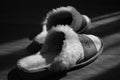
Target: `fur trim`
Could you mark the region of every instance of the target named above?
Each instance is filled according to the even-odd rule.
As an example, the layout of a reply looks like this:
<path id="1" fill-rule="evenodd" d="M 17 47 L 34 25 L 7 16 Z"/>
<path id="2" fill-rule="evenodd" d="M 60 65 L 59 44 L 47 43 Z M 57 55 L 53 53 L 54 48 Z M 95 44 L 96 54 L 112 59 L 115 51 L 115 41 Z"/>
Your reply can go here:
<path id="1" fill-rule="evenodd" d="M 66 11 L 70 12 L 72 9 L 73 8 L 69 6 L 67 7 L 62 7 L 54 9 L 48 12 L 46 17 L 44 21 L 43 20 L 43 25 L 46 25 L 48 22 L 48 18 L 52 15 L 56 13 L 58 13 L 62 11 Z"/>
<path id="2" fill-rule="evenodd" d="M 55 14 L 59 14 L 61 12 L 67 12 L 71 13 L 73 19 L 70 25 L 70 27 L 74 28 L 72 29 L 76 31 L 79 30 L 80 26 L 82 23 L 82 16 L 75 8 L 71 6 L 66 6 L 68 7 L 61 7 L 54 9 L 47 13 L 45 20 L 43 21 L 43 25 L 47 25 L 49 17 Z M 60 25 L 64 25 L 62 24 L 57 24 Z M 54 26 L 56 25 L 51 25 Z M 67 23 L 66 25 L 68 25 Z"/>

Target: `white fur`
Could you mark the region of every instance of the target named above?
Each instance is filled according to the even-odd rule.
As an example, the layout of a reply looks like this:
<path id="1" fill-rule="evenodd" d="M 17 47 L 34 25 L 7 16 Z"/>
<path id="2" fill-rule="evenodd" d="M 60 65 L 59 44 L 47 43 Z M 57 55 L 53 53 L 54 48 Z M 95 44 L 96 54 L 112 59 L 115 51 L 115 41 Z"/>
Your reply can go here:
<path id="1" fill-rule="evenodd" d="M 29 56 L 19 60 L 17 64 L 19 66 L 25 70 L 30 71 L 34 71 L 44 67 L 46 67 L 46 62 L 45 58 L 43 58 L 40 54 L 40 52 L 37 53 L 37 54 Z"/>
<path id="2" fill-rule="evenodd" d="M 76 62 L 81 59 L 81 61 L 84 57 L 84 53 L 82 45 L 80 41 L 79 40 L 79 35 L 78 37 L 77 33 L 74 32 L 72 28 L 71 28 L 67 25 L 63 26 L 65 25 L 59 25 L 56 27 L 51 27 L 53 28 L 49 31 L 62 32 L 65 34 L 65 41 L 64 39 L 62 48 L 61 52 L 56 56 L 58 57 L 55 57 L 53 62 L 49 63 L 46 62 L 46 58 L 42 56 L 43 54 L 39 52 L 34 55 L 29 56 L 19 60 L 18 62 L 18 66 L 19 66 L 24 69 L 31 72 L 39 71 L 42 68 L 46 67 L 51 66 L 49 67 L 51 71 L 52 70 L 56 70 L 54 71 L 61 70 L 65 70 L 70 68 L 74 66 L 75 64 L 76 66 Z M 44 54 L 46 55 L 48 59 L 52 57 L 52 53 L 47 52 L 48 55 Z M 54 54 L 53 55 L 54 57 Z"/>
<path id="3" fill-rule="evenodd" d="M 61 25 L 58 25 L 58 26 L 54 28 L 53 26 L 53 30 L 59 31 L 64 33 L 65 34 L 65 38 L 61 53 L 59 53 L 61 54 L 57 56 L 54 61 L 53 64 L 50 64 L 55 66 L 51 66 L 54 68 L 52 69 L 59 69 L 57 70 L 61 69 L 59 70 L 64 69 L 68 69 L 76 64 L 77 60 L 80 59 L 82 60 L 84 58 L 84 54 L 82 44 L 80 43 L 78 35 L 73 31 L 73 29 L 66 25 L 65 26 Z"/>
<path id="4" fill-rule="evenodd" d="M 48 32 L 45 24 L 43 27 L 43 28 L 42 32 L 37 35 L 34 39 L 36 42 L 40 43 L 44 43 L 45 40 Z"/>
<path id="5" fill-rule="evenodd" d="M 37 35 L 37 36 L 33 39 L 39 43 L 44 43 L 46 37 L 48 32 L 47 30 L 47 26 L 46 25 L 48 21 L 48 19 L 51 15 L 55 13 L 59 13 L 61 11 L 66 11 L 71 12 L 73 8 L 74 7 L 68 6 L 66 7 L 62 7 L 51 10 L 53 11 L 48 12 L 46 17 L 44 21 L 43 22 L 43 28 L 42 32 Z"/>
<path id="6" fill-rule="evenodd" d="M 72 7 L 70 6 L 66 6 L 68 7 L 60 7 L 55 9 L 54 8 L 52 12 L 55 13 L 53 12 L 65 11 L 71 11 L 72 9 Z"/>
<path id="7" fill-rule="evenodd" d="M 61 7 L 51 10 L 53 11 L 48 12 L 46 17 L 44 21 L 43 20 L 43 25 L 46 25 L 48 23 L 48 19 L 50 16 L 56 14 L 54 13 L 58 13 L 62 11 L 66 11 L 71 13 L 73 18 L 73 20 L 70 26 L 71 27 L 75 29 L 73 30 L 79 30 L 80 26 L 82 23 L 82 16 L 75 8 L 71 6 L 66 6 L 68 7 Z"/>
<path id="8" fill-rule="evenodd" d="M 45 25 L 46 25 L 48 21 L 47 21 L 50 16 L 55 13 L 59 13 L 61 11 L 66 11 L 70 12 L 72 9 L 72 7 L 70 6 L 66 7 L 61 7 L 54 9 L 47 13 L 47 15 L 44 22 L 42 23 Z"/>

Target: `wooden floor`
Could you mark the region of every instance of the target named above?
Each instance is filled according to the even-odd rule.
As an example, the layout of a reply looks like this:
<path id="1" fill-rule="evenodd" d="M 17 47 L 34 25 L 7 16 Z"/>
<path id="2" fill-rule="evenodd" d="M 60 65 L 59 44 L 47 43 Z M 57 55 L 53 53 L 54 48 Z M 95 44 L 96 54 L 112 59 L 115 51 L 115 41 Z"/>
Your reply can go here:
<path id="1" fill-rule="evenodd" d="M 91 64 L 79 69 L 72 71 L 68 72 L 67 74 L 63 75 L 55 76 L 48 79 L 51 80 L 120 80 L 120 45 L 120 15 L 116 15 L 116 16 L 109 17 L 100 19 L 93 21 L 93 26 L 85 33 L 88 34 L 93 34 L 98 36 L 102 38 L 104 42 L 105 47 L 102 55 L 98 57 L 99 58 L 92 63 Z M 7 76 L 10 71 L 15 67 L 17 60 L 24 56 L 29 55 L 25 50 L 26 46 L 28 46 L 30 42 L 27 38 L 26 38 L 19 40 L 2 44 L 0 44 L 0 80 L 7 80 Z"/>

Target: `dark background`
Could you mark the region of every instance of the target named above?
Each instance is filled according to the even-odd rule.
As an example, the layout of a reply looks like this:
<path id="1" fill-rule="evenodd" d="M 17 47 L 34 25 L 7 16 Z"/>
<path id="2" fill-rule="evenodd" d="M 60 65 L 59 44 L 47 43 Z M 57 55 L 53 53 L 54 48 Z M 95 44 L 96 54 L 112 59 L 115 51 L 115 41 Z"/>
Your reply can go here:
<path id="1" fill-rule="evenodd" d="M 93 19 L 95 17 L 107 14 L 114 12 L 120 11 L 119 3 L 115 0 L 65 0 L 42 0 L 38 1 L 32 0 L 33 1 L 17 0 L 1 0 L 0 3 L 0 80 L 7 80 L 8 75 L 15 66 L 17 61 L 24 56 L 28 55 L 25 50 L 26 48 L 30 43 L 30 41 L 26 39 L 30 34 L 41 30 L 41 28 L 40 24 L 46 15 L 47 12 L 52 9 L 57 7 L 70 5 L 75 7 L 78 11 L 89 16 L 89 17 Z M 73 80 L 120 80 L 120 30 L 120 17 L 119 15 L 111 17 L 106 19 L 100 20 L 93 22 L 94 25 L 102 25 L 95 28 L 91 29 L 92 34 L 99 35 L 97 36 L 101 37 L 104 42 L 105 48 L 104 46 L 104 50 L 102 54 L 96 61 L 89 65 L 81 69 L 76 70 L 68 73 L 67 75 L 63 76 L 54 76 L 53 79 L 49 79 L 49 77 L 45 76 L 50 80 L 64 80 L 68 79 Z M 115 21 L 116 18 L 119 18 L 119 20 Z M 110 22 L 107 25 L 106 22 Z M 21 39 L 24 38 L 26 38 L 25 39 Z"/>
<path id="2" fill-rule="evenodd" d="M 80 13 L 88 15 L 91 18 L 102 15 L 109 13 L 115 12 L 120 10 L 118 2 L 115 0 L 81 0 L 41 0 L 37 1 L 33 0 L 29 1 L 21 0 L 1 0 L 0 5 L 0 39 L 0 43 L 7 42 L 22 38 L 27 37 L 32 33 L 36 31 L 40 31 L 41 30 L 41 26 L 40 25 L 42 21 L 46 15 L 47 12 L 54 8 L 56 8 L 62 6 L 66 6 L 70 5 L 75 7 Z"/>

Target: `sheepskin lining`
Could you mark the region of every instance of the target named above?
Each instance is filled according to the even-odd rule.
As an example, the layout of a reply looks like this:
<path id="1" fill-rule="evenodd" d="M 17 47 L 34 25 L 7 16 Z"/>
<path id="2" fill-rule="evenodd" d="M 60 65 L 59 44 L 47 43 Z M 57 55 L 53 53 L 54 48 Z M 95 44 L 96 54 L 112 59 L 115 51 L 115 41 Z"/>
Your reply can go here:
<path id="1" fill-rule="evenodd" d="M 70 25 L 72 23 L 73 19 L 72 14 L 70 12 L 66 11 L 62 11 L 54 13 L 49 16 L 47 21 L 48 21 L 46 25 L 47 25 L 48 29 L 47 27 L 48 31 L 52 26 L 55 26 L 59 24 L 66 25 Z"/>

